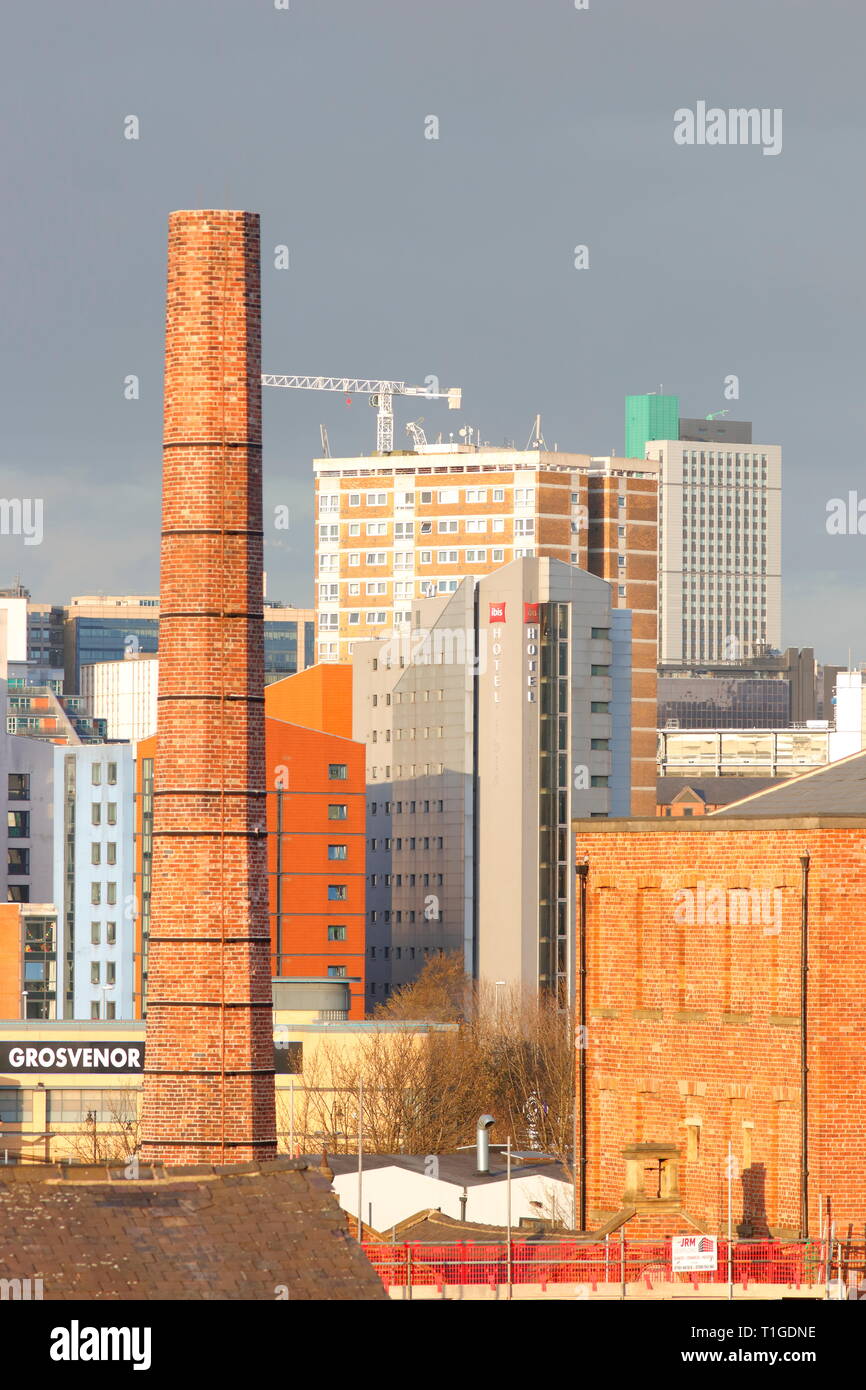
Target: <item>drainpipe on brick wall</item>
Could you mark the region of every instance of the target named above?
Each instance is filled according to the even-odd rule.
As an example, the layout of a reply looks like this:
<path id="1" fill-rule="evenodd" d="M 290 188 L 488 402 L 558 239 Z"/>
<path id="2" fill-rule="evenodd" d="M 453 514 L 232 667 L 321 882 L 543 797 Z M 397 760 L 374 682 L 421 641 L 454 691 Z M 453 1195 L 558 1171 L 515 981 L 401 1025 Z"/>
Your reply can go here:
<path id="1" fill-rule="evenodd" d="M 578 944 L 579 949 L 577 999 L 578 1029 L 575 1041 L 578 1049 L 578 1090 L 577 1103 L 579 1111 L 579 1148 L 575 1143 L 575 1225 L 577 1230 L 585 1231 L 587 1227 L 587 1153 L 586 1130 L 587 1104 L 587 1065 L 586 948 L 586 901 L 589 864 L 585 861 L 576 865 L 579 884 Z"/>
<path id="2" fill-rule="evenodd" d="M 800 1227 L 802 1239 L 808 1239 L 809 1215 L 808 1186 L 808 1058 L 807 1054 L 808 1034 L 807 1008 L 808 1004 L 808 950 L 809 946 L 808 931 L 808 879 L 810 864 L 810 855 L 808 851 L 800 857 L 801 871 L 801 941 L 800 1062 L 801 1107 L 800 1164 Z"/>

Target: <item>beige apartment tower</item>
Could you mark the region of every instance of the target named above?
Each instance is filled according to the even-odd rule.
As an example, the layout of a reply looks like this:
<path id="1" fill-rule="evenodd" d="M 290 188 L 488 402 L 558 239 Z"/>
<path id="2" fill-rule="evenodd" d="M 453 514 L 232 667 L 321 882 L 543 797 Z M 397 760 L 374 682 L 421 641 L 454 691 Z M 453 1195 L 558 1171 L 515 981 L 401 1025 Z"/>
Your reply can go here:
<path id="1" fill-rule="evenodd" d="M 423 598 L 448 598 L 466 577 L 481 580 L 516 559 L 548 558 L 579 567 L 609 582 L 613 607 L 631 612 L 633 652 L 631 814 L 655 813 L 657 567 L 657 462 L 549 451 L 448 444 L 428 445 L 402 453 L 315 461 L 317 658 L 323 662 L 348 661 L 357 642 L 409 630 L 413 603 Z"/>

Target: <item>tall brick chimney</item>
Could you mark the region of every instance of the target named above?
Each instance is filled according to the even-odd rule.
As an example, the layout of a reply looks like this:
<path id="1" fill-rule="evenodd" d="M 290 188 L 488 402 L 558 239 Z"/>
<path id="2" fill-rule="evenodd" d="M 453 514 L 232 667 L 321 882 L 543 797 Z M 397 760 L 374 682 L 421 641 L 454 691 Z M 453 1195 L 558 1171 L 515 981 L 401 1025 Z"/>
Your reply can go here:
<path id="1" fill-rule="evenodd" d="M 147 1161 L 239 1163 L 276 1153 L 265 821 L 259 230 L 258 215 L 239 211 L 178 211 L 169 216 L 158 723 L 155 775 L 152 908 L 149 956 L 142 1155 Z"/>

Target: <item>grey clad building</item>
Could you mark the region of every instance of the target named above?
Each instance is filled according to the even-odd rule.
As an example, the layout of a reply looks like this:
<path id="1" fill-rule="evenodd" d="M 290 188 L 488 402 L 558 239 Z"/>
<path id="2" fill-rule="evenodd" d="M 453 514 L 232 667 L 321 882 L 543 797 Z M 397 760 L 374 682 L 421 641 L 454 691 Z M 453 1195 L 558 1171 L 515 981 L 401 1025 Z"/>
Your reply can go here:
<path id="1" fill-rule="evenodd" d="M 479 580 L 463 579 L 454 594 L 413 604 L 410 630 L 384 641 L 357 643 L 354 650 L 354 736 L 367 744 L 368 776 L 368 1009 L 415 976 L 432 955 L 462 950 L 467 970 L 484 983 L 504 982 L 523 990 L 556 989 L 564 1006 L 574 996 L 574 853 L 570 822 L 578 816 L 628 815 L 630 799 L 631 612 L 611 607 L 611 588 L 604 580 L 557 560 L 522 558 Z"/>

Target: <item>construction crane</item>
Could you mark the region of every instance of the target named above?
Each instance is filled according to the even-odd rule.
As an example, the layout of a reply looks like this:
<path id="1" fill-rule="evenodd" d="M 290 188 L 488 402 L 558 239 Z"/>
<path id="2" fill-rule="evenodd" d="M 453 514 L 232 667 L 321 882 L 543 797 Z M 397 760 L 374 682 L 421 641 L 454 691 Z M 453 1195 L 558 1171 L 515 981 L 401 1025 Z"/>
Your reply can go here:
<path id="1" fill-rule="evenodd" d="M 336 391 L 349 395 L 369 395 L 371 407 L 377 408 L 377 450 L 380 454 L 393 453 L 394 424 L 393 399 L 395 395 L 422 397 L 447 400 L 449 409 L 461 409 L 462 388 L 450 388 L 444 391 L 434 391 L 428 387 L 408 386 L 400 381 L 272 374 L 262 374 L 261 381 L 263 386 L 274 386 L 292 389 Z"/>

